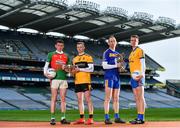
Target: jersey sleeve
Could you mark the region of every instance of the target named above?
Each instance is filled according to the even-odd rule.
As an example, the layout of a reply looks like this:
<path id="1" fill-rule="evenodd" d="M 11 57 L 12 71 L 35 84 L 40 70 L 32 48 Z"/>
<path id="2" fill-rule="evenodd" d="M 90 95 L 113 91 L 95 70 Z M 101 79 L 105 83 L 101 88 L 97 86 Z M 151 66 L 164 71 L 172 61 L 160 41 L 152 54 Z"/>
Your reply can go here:
<path id="1" fill-rule="evenodd" d="M 103 62 L 108 62 L 108 53 L 106 52 L 104 52 L 103 57 Z"/>
<path id="2" fill-rule="evenodd" d="M 75 65 L 75 58 L 72 59 L 72 64 Z"/>
<path id="3" fill-rule="evenodd" d="M 93 59 L 92 56 L 88 56 L 87 61 L 87 63 L 93 63 Z"/>
<path id="4" fill-rule="evenodd" d="M 52 53 L 48 53 L 47 60 L 45 61 L 50 62 L 51 62 L 52 56 L 53 54 Z"/>
<path id="5" fill-rule="evenodd" d="M 139 51 L 139 59 L 145 58 L 145 55 L 143 50 L 141 48 Z"/>

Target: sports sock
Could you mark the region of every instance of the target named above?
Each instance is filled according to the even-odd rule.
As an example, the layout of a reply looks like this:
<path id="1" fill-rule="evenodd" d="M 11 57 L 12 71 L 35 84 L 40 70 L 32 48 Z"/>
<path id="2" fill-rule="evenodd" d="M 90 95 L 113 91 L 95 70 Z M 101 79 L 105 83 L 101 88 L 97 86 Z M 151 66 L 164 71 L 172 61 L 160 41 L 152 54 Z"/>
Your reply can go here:
<path id="1" fill-rule="evenodd" d="M 80 114 L 80 118 L 84 118 L 84 114 Z"/>
<path id="2" fill-rule="evenodd" d="M 89 114 L 89 118 L 93 118 L 93 114 Z"/>
<path id="3" fill-rule="evenodd" d="M 137 117 L 138 119 L 143 120 L 144 120 L 144 114 L 138 114 Z"/>
<path id="4" fill-rule="evenodd" d="M 119 118 L 119 114 L 117 113 L 115 113 L 114 116 L 115 119 Z"/>
<path id="5" fill-rule="evenodd" d="M 51 119 L 55 119 L 55 113 L 51 113 Z"/>
<path id="6" fill-rule="evenodd" d="M 109 114 L 105 114 L 105 120 L 109 119 Z"/>
<path id="7" fill-rule="evenodd" d="M 61 121 L 62 120 L 66 118 L 65 116 L 65 112 L 63 112 L 61 117 Z"/>

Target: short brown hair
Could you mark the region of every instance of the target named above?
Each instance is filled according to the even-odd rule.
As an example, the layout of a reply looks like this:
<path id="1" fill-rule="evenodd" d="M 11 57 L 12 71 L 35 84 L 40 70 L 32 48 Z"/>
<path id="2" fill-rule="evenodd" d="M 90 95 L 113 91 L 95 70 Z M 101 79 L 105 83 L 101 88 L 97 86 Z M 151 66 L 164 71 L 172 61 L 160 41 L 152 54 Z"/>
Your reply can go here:
<path id="1" fill-rule="evenodd" d="M 82 42 L 77 42 L 77 45 L 80 45 L 81 44 L 85 46 L 84 42 L 80 41 Z"/>
<path id="2" fill-rule="evenodd" d="M 60 43 L 64 44 L 64 41 L 60 39 L 59 39 L 57 40 L 56 40 L 55 44 Z"/>
<path id="3" fill-rule="evenodd" d="M 131 38 L 135 38 L 139 39 L 139 36 L 137 35 L 131 35 Z"/>

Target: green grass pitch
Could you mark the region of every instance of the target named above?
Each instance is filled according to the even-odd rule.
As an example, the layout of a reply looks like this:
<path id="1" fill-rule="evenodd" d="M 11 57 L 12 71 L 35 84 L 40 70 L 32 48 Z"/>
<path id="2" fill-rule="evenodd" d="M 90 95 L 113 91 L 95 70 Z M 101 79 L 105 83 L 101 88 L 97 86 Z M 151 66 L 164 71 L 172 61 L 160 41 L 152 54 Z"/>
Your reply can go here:
<path id="1" fill-rule="evenodd" d="M 50 119 L 50 114 L 49 110 L 0 110 L 0 121 L 49 121 Z M 149 108 L 147 109 L 146 110 L 146 115 L 145 117 L 146 121 L 180 121 L 180 108 Z M 135 118 L 136 116 L 136 110 L 134 109 L 122 109 L 124 110 L 120 110 L 120 117 L 125 120 L 128 121 Z M 68 110 L 66 113 L 66 118 L 71 121 L 77 120 L 79 118 L 79 114 L 78 110 Z M 104 121 L 104 111 L 99 109 L 100 110 L 95 109 L 94 114 L 94 120 L 97 121 Z M 59 110 L 56 110 L 56 120 L 60 120 L 61 112 L 60 114 Z M 113 119 L 113 112 L 111 109 L 110 114 L 111 119 Z M 88 118 L 88 113 L 86 110 L 86 118 Z"/>

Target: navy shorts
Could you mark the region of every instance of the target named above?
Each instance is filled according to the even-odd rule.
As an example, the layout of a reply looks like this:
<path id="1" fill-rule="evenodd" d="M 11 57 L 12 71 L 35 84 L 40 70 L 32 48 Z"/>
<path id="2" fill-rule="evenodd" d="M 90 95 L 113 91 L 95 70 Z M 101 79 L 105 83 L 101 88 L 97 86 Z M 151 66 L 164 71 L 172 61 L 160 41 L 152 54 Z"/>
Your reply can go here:
<path id="1" fill-rule="evenodd" d="M 137 81 L 132 78 L 131 79 L 130 81 L 132 89 L 133 88 L 137 88 L 139 86 L 144 86 L 145 84 L 145 78 L 144 77 L 142 78 L 141 79 Z"/>

